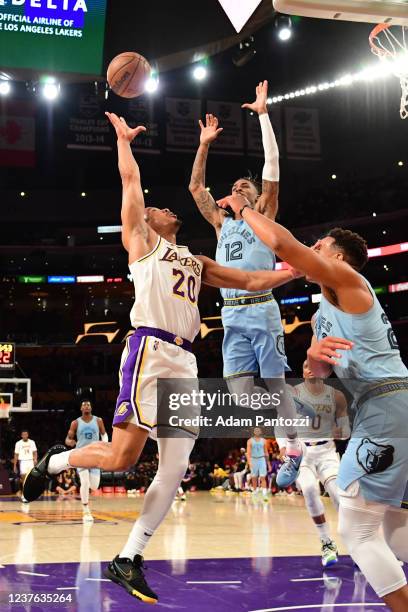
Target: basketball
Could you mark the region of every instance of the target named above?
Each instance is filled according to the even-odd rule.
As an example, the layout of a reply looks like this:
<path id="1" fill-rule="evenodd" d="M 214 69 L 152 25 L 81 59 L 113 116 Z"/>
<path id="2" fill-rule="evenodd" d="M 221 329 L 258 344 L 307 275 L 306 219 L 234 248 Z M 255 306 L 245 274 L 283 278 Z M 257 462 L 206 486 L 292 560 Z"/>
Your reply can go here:
<path id="1" fill-rule="evenodd" d="M 109 65 L 107 73 L 107 80 L 110 87 L 115 94 L 124 98 L 134 98 L 143 94 L 145 89 L 145 84 L 151 73 L 151 68 L 147 60 L 141 55 L 135 52 L 125 52 L 116 56 Z"/>

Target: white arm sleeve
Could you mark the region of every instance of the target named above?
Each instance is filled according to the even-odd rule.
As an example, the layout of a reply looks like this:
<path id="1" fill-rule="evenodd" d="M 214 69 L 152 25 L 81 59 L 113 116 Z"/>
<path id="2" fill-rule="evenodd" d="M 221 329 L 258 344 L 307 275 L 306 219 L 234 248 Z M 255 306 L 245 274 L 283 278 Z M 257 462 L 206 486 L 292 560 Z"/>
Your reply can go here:
<path id="1" fill-rule="evenodd" d="M 273 182 L 279 182 L 280 178 L 279 159 L 279 151 L 278 146 L 268 113 L 264 113 L 259 116 L 262 134 L 262 139 L 265 157 L 265 164 L 263 169 L 262 178 L 265 180 Z"/>
<path id="2" fill-rule="evenodd" d="M 351 434 L 349 417 L 346 415 L 347 416 L 338 417 L 336 420 L 338 427 L 341 428 L 342 436 L 341 434 L 341 439 L 346 439 L 350 438 Z"/>
<path id="3" fill-rule="evenodd" d="M 108 435 L 106 432 L 105 434 L 101 434 L 101 440 L 104 442 L 108 442 L 109 440 Z"/>

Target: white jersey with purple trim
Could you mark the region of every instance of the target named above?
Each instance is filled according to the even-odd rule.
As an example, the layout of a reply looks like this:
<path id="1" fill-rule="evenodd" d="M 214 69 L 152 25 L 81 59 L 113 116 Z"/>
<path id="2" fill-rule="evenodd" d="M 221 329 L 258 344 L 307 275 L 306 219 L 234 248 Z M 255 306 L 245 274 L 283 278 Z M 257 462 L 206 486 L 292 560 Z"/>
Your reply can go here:
<path id="1" fill-rule="evenodd" d="M 309 390 L 304 382 L 295 386 L 294 390 L 299 400 L 312 406 L 316 413 L 314 419 L 310 419 L 311 425 L 307 426 L 301 428 L 301 435 L 303 441 L 311 443 L 322 440 L 333 440 L 333 429 L 336 424 L 336 408 L 335 389 L 330 386 L 325 384 L 321 393 L 316 395 Z M 310 434 L 310 440 L 308 437 Z"/>
<path id="2" fill-rule="evenodd" d="M 161 329 L 192 342 L 200 329 L 200 317 L 198 309 L 198 298 L 201 286 L 201 277 L 203 264 L 191 254 L 188 247 L 173 244 L 160 237 L 152 251 L 129 266 L 135 289 L 135 301 L 130 316 L 133 328 L 148 327 Z"/>

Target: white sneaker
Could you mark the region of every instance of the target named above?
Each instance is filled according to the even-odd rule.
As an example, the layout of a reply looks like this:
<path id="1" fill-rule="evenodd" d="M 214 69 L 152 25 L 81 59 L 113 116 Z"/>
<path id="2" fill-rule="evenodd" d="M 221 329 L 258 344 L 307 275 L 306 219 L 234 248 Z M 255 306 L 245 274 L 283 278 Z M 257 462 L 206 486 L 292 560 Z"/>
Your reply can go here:
<path id="1" fill-rule="evenodd" d="M 89 509 L 90 508 L 87 508 L 83 510 L 83 521 L 86 522 L 93 522 L 94 520 L 94 518 L 91 513 Z"/>
<path id="2" fill-rule="evenodd" d="M 338 552 L 337 547 L 334 541 L 332 541 L 322 544 L 322 567 L 330 567 L 338 562 Z"/>

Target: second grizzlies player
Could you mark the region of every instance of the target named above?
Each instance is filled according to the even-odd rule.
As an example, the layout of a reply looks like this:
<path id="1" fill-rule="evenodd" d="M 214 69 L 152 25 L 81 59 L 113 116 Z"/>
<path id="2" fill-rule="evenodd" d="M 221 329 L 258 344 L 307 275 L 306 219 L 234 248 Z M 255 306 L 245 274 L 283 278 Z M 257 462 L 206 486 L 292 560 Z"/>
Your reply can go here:
<path id="1" fill-rule="evenodd" d="M 108 436 L 102 419 L 93 415 L 91 401 L 85 400 L 81 404 L 81 410 L 82 416 L 72 421 L 65 442 L 66 446 L 80 448 L 101 440 L 107 442 Z M 83 520 L 86 522 L 93 522 L 93 517 L 89 508 L 89 490 L 98 490 L 100 482 L 100 469 L 96 468 L 89 469 L 83 468 L 76 468 L 80 479 L 80 494 L 83 507 Z"/>
<path id="2" fill-rule="evenodd" d="M 271 289 L 260 292 L 251 292 L 234 289 L 221 289 L 223 300 L 222 319 L 224 330 L 223 351 L 224 373 L 231 393 L 248 396 L 253 392 L 254 376 L 258 375 L 264 379 L 270 391 L 275 392 L 276 379 L 283 378 L 288 367 L 285 353 L 284 334 L 279 308 Z M 202 215 L 214 226 L 218 240 L 216 259 L 220 265 L 251 271 L 258 270 L 275 270 L 276 260 L 273 251 L 262 242 L 242 218 L 229 216 L 225 211 L 219 208 L 205 186 L 205 173 L 209 147 L 222 131 L 218 126 L 218 118 L 207 114 L 205 127 L 201 121 L 200 145 L 194 163 L 190 185 L 190 190 Z M 268 81 L 264 81 L 257 86 L 255 103 L 242 105 L 258 114 L 261 127 L 265 159 L 262 177 L 262 194 L 252 179 L 242 178 L 233 183 L 232 194 L 242 194 L 255 210 L 271 220 L 275 219 L 278 209 L 279 177 L 279 150 L 267 110 Z M 279 485 L 285 487 L 291 484 L 295 478 L 301 458 L 302 450 L 295 428 L 289 425 L 284 429 L 288 438 L 286 445 L 288 456 L 292 456 L 296 464 L 293 473 L 279 479 Z M 294 403 L 289 392 L 282 396 L 279 414 L 286 419 L 295 419 L 297 415 Z M 299 275 L 293 270 L 282 284 L 289 282 Z"/>

